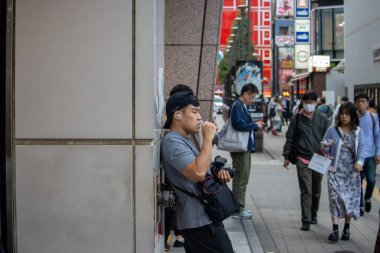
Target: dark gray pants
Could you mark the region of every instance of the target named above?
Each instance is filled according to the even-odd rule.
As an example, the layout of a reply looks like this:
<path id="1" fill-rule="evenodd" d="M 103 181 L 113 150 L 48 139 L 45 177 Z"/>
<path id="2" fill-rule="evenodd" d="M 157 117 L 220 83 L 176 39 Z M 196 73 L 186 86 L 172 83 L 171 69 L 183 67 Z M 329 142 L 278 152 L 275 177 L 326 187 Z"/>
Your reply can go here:
<path id="1" fill-rule="evenodd" d="M 185 229 L 180 231 L 183 236 L 185 240 L 185 253 L 201 253 L 205 252 L 210 253 L 234 253 L 231 241 L 224 227 L 223 223 L 213 223 L 202 227 L 190 229 Z"/>
<path id="2" fill-rule="evenodd" d="M 302 214 L 302 222 L 310 222 L 312 217 L 312 216 L 316 216 L 319 208 L 320 197 L 321 193 L 321 183 L 323 175 L 310 169 L 307 165 L 298 160 L 297 163 L 297 172 L 300 190 L 301 194 L 300 193 L 300 198 Z"/>

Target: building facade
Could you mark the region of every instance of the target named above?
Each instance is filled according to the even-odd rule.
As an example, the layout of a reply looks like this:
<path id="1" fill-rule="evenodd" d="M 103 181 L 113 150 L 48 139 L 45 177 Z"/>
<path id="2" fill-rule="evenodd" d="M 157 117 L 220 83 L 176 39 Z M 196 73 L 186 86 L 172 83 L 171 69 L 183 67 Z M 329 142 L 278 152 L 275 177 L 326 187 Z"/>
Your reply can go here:
<path id="1" fill-rule="evenodd" d="M 71 1 L 14 0 L 0 2 L 0 63 L 0 105 L 0 222 L 1 241 L 7 253 L 96 252 L 131 253 L 164 252 L 163 225 L 164 221 L 163 208 L 159 200 L 162 178 L 159 150 L 165 101 L 171 88 L 179 82 L 191 85 L 201 101 L 203 119 L 211 119 L 222 1 L 206 0 L 93 0 Z"/>
<path id="2" fill-rule="evenodd" d="M 377 104 L 380 104 L 380 22 L 380 2 L 376 0 L 368 0 L 358 1 L 348 0 L 344 2 L 345 14 L 345 65 L 344 69 L 346 82 L 346 87 L 351 100 L 357 92 L 366 92 L 368 95 L 376 100 Z"/>

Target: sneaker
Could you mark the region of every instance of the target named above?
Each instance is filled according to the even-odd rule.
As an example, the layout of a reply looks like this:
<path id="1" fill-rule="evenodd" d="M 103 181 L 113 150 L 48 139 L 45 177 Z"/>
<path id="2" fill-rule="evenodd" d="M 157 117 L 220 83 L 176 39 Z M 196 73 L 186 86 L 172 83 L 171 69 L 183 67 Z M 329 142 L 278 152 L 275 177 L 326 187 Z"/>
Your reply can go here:
<path id="1" fill-rule="evenodd" d="M 176 240 L 173 245 L 173 247 L 184 247 L 184 242 L 177 240 Z"/>
<path id="2" fill-rule="evenodd" d="M 310 224 L 318 224 L 317 216 L 316 215 L 312 217 Z"/>
<path id="3" fill-rule="evenodd" d="M 364 214 L 364 208 L 362 206 L 360 209 L 360 216 L 363 216 Z"/>
<path id="4" fill-rule="evenodd" d="M 253 214 L 253 211 L 248 209 L 244 209 L 245 212 L 249 214 Z"/>
<path id="5" fill-rule="evenodd" d="M 343 231 L 341 239 L 346 241 L 350 239 L 350 232 L 348 229 L 345 231 Z"/>
<path id="6" fill-rule="evenodd" d="M 252 215 L 252 211 L 251 213 L 247 212 L 247 210 L 243 210 L 243 211 L 238 212 L 232 215 L 231 217 L 234 218 L 247 219 L 251 219 L 253 214 Z"/>
<path id="7" fill-rule="evenodd" d="M 168 251 L 170 248 L 169 244 L 166 242 L 165 245 L 165 251 Z"/>
<path id="8" fill-rule="evenodd" d="M 365 203 L 365 210 L 368 214 L 371 210 L 371 201 L 370 200 L 366 200 Z"/>
<path id="9" fill-rule="evenodd" d="M 308 222 L 303 222 L 301 228 L 302 231 L 310 231 L 310 223 Z"/>
<path id="10" fill-rule="evenodd" d="M 339 233 L 339 231 L 337 230 L 333 230 L 329 235 L 328 240 L 336 242 L 338 241 Z"/>

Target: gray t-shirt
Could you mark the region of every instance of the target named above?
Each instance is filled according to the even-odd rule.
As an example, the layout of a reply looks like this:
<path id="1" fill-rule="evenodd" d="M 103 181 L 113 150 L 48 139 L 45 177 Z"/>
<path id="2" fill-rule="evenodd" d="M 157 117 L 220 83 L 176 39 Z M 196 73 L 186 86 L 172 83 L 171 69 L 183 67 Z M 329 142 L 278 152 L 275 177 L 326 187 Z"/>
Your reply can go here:
<path id="1" fill-rule="evenodd" d="M 170 183 L 187 191 L 192 192 L 200 196 L 201 192 L 198 190 L 197 183 L 193 182 L 185 177 L 182 172 L 191 162 L 195 160 L 199 153 L 199 152 L 190 139 L 174 131 L 171 131 L 165 135 L 161 142 L 161 161 L 163 165 L 167 179 Z M 177 228 L 181 230 L 183 229 L 196 228 L 212 223 L 211 220 L 205 212 L 202 204 L 197 199 L 193 198 L 173 187 L 177 197 L 176 202 L 176 206 Z"/>

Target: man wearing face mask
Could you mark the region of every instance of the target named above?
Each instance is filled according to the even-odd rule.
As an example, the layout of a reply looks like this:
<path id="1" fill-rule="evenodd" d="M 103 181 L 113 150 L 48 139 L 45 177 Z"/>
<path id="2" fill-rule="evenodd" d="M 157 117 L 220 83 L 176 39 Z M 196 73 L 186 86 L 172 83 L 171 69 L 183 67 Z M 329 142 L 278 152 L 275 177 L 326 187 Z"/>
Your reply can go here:
<path id="1" fill-rule="evenodd" d="M 293 142 L 297 142 L 297 173 L 301 195 L 300 193 L 300 198 L 302 214 L 302 223 L 301 230 L 306 231 L 310 231 L 310 224 L 317 224 L 317 214 L 319 207 L 321 188 L 322 174 L 312 170 L 308 166 L 314 153 L 320 153 L 320 144 L 329 125 L 327 117 L 322 113 L 316 110 L 316 102 L 319 96 L 313 91 L 307 91 L 302 97 L 303 109 L 298 113 L 292 117 L 286 135 L 286 142 L 283 150 L 284 162 L 283 166 L 288 169 L 289 162 L 288 157 L 290 153 Z"/>

